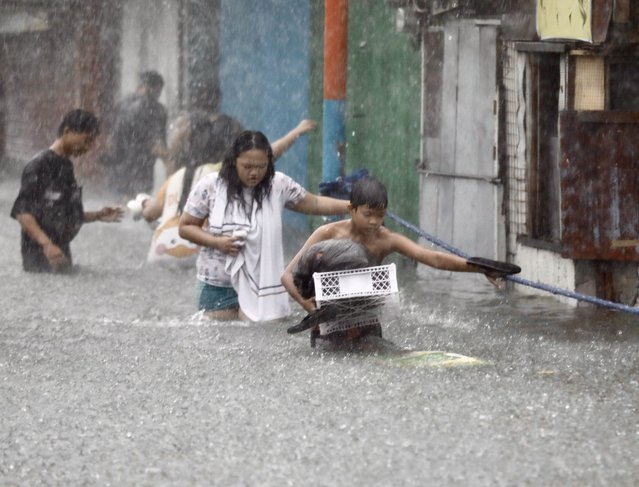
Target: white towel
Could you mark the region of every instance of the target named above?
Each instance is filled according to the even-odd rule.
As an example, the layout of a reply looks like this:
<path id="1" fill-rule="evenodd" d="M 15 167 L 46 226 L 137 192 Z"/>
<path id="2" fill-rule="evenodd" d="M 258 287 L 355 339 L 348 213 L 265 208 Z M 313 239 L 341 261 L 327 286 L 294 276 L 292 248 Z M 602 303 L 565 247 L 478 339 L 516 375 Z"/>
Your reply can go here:
<path id="1" fill-rule="evenodd" d="M 234 201 L 227 209 L 227 188 L 222 180 L 218 179 L 214 206 L 210 214 L 210 226 L 221 230 L 224 235 L 231 235 L 239 229 L 247 232 L 244 245 L 236 257 L 227 256 L 225 270 L 230 275 L 232 285 L 238 295 L 241 310 L 251 321 L 266 321 L 286 317 L 290 312 L 288 295 L 280 280 L 284 265 L 282 237 L 282 212 L 276 202 L 274 192 L 262 201 L 262 207 L 259 211 L 255 202 L 251 200 L 251 214 L 250 219 L 243 211 L 238 201 Z"/>

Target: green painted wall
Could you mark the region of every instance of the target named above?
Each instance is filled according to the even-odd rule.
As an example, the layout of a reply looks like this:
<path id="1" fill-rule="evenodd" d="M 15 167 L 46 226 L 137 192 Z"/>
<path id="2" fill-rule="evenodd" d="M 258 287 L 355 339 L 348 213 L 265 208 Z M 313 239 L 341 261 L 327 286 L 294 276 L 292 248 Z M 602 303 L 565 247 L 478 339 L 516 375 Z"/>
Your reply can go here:
<path id="1" fill-rule="evenodd" d="M 364 167 L 386 184 L 390 199 L 389 210 L 414 223 L 418 223 L 419 187 L 414 161 L 419 158 L 420 122 L 420 54 L 407 35 L 395 31 L 395 10 L 379 0 L 350 0 L 349 5 L 349 40 L 346 125 L 346 174 Z M 323 2 L 312 2 L 311 19 L 312 36 L 311 97 L 311 117 L 321 122 L 322 110 L 323 20 Z M 321 177 L 321 125 L 311 139 L 310 149 L 309 188 L 316 191 Z"/>

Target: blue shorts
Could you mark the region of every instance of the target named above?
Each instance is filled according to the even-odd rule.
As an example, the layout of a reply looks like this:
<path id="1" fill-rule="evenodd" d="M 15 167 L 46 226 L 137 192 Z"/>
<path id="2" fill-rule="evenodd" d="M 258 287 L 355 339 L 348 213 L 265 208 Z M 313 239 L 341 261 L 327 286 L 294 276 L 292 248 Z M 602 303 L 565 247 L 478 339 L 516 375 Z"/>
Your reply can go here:
<path id="1" fill-rule="evenodd" d="M 237 294 L 232 287 L 220 287 L 211 285 L 198 280 L 196 288 L 197 305 L 199 310 L 212 311 L 230 309 L 239 309 L 239 303 Z"/>

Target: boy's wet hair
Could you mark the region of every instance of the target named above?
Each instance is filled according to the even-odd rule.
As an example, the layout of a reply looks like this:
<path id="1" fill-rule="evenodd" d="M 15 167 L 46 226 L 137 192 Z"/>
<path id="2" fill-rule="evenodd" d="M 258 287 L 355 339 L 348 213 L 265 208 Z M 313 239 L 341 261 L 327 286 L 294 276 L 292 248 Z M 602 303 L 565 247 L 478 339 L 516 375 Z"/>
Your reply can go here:
<path id="1" fill-rule="evenodd" d="M 89 134 L 95 137 L 99 134 L 99 123 L 97 117 L 91 112 L 81 109 L 75 109 L 65 114 L 58 128 L 58 132 L 57 133 L 58 137 L 62 136 L 66 127 L 71 131 L 78 133 L 84 133 Z"/>
<path id="2" fill-rule="evenodd" d="M 140 73 L 139 78 L 141 86 L 142 85 L 148 86 L 152 88 L 156 88 L 160 89 L 163 87 L 164 83 L 163 77 L 156 71 L 147 71 Z"/>
<path id="3" fill-rule="evenodd" d="M 386 209 L 388 205 L 388 199 L 386 187 L 378 180 L 373 177 L 369 176 L 355 182 L 352 187 L 350 198 L 350 204 L 356 209 L 358 206 L 367 205 L 371 208 L 378 209 Z"/>

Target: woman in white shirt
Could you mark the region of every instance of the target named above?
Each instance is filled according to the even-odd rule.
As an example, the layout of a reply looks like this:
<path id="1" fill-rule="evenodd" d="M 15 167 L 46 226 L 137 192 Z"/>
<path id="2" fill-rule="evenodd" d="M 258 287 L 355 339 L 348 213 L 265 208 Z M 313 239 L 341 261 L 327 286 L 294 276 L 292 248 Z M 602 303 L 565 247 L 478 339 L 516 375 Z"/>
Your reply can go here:
<path id="1" fill-rule="evenodd" d="M 291 178 L 275 170 L 273 150 L 266 136 L 260 132 L 246 131 L 239 135 L 225 156 L 220 172 L 206 175 L 197 183 L 186 204 L 179 223 L 180 236 L 202 247 L 197 260 L 198 306 L 212 318 L 221 319 L 247 318 L 253 321 L 264 321 L 286 317 L 289 312 L 289 298 L 279 279 L 283 271 L 282 214 L 284 208 L 307 214 L 320 215 L 346 214 L 348 207 L 347 201 L 311 194 Z"/>
<path id="2" fill-rule="evenodd" d="M 220 150 L 215 128 L 216 119 L 203 112 L 193 112 L 177 119 L 177 128 L 172 145 L 173 158 L 179 169 L 166 180 L 154 198 L 144 194 L 138 195 L 137 202 L 130 202 L 130 207 L 139 206 L 143 217 L 148 222 L 159 222 L 155 230 L 147 257 L 147 262 L 165 264 L 175 263 L 184 267 L 194 267 L 199 247 L 195 244 L 179 236 L 178 228 L 179 219 L 191 189 L 202 177 L 210 173 L 219 171 L 222 164 L 219 160 L 210 160 L 212 154 L 219 154 Z M 273 151 L 275 160 L 282 154 L 302 135 L 315 128 L 316 124 L 310 120 L 302 120 L 297 126 L 273 144 Z"/>

